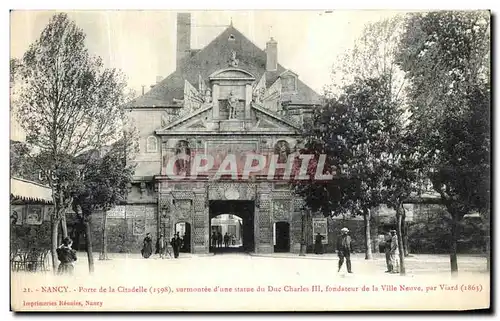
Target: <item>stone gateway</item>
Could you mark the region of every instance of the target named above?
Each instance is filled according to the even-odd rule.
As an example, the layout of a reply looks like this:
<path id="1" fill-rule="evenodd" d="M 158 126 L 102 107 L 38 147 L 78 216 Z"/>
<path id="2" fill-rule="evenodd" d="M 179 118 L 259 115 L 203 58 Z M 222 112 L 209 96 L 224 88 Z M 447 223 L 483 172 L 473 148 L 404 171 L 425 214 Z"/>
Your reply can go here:
<path id="1" fill-rule="evenodd" d="M 271 38 L 264 52 L 231 25 L 202 50 L 190 50 L 190 14 L 180 13 L 177 17 L 177 67 L 172 74 L 158 83 L 149 91 L 128 104 L 129 114 L 140 134 L 140 151 L 136 159 L 135 181 L 124 209 L 112 211 L 114 216 L 121 214 L 127 223 L 131 219 L 134 233 L 123 238 L 134 238 L 133 250 L 148 231 L 155 237 L 161 234 L 168 240 L 182 227 L 182 235 L 188 233 L 189 251 L 195 253 L 206 253 L 210 251 L 212 232 L 217 230 L 218 226 L 212 226 L 211 219 L 226 214 L 240 218 L 239 225 L 231 229 L 231 233 L 242 237 L 242 250 L 266 253 L 273 252 L 276 243 L 275 224 L 283 221 L 288 231 L 279 233 L 287 236 L 288 250 L 298 251 L 300 247 L 301 229 L 301 204 L 282 180 L 264 175 L 243 174 L 211 173 L 230 163 L 224 159 L 228 158 L 240 165 L 249 154 L 276 155 L 276 163 L 286 163 L 287 156 L 301 147 L 299 132 L 304 120 L 311 116 L 313 108 L 320 104 L 320 96 L 298 79 L 298 75 L 277 63 L 277 42 Z M 203 165 L 196 155 L 210 155 L 214 163 L 203 173 L 192 173 Z M 280 164 L 274 164 L 275 169 L 278 173 Z"/>

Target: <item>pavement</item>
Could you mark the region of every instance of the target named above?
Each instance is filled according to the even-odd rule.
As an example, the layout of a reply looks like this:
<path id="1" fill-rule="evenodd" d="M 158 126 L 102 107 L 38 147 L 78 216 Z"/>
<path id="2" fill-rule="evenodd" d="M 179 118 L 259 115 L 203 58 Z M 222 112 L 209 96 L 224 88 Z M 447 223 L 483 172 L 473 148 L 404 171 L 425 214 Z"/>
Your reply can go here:
<path id="1" fill-rule="evenodd" d="M 99 254 L 94 252 L 94 260 L 97 268 L 100 264 L 104 266 L 120 262 L 124 263 L 128 261 L 141 261 L 141 265 L 149 261 L 168 261 L 172 260 L 181 262 L 190 261 L 206 264 L 216 264 L 219 260 L 228 261 L 234 260 L 236 262 L 243 260 L 251 260 L 255 262 L 264 262 L 278 265 L 287 264 L 291 261 L 305 262 L 309 261 L 313 264 L 324 264 L 316 261 L 327 261 L 329 268 L 334 269 L 337 267 L 338 255 L 330 253 L 320 255 L 308 253 L 304 256 L 300 256 L 296 253 L 274 253 L 268 254 L 246 253 L 239 253 L 212 253 L 202 254 L 180 253 L 179 259 L 160 259 L 157 255 L 153 255 L 149 258 L 145 259 L 138 253 L 109 253 L 108 256 L 110 260 L 104 261 L 99 260 Z M 413 254 L 405 258 L 405 265 L 407 274 L 426 274 L 450 272 L 450 260 L 449 255 L 443 254 Z M 351 255 L 353 270 L 368 274 L 378 274 L 386 270 L 386 265 L 385 254 L 381 253 L 373 253 L 373 258 L 369 260 L 365 259 L 365 253 L 356 253 Z M 459 271 L 486 273 L 486 257 L 479 255 L 458 255 L 458 261 Z M 87 263 L 87 256 L 85 252 L 79 252 L 76 266 L 80 266 Z"/>

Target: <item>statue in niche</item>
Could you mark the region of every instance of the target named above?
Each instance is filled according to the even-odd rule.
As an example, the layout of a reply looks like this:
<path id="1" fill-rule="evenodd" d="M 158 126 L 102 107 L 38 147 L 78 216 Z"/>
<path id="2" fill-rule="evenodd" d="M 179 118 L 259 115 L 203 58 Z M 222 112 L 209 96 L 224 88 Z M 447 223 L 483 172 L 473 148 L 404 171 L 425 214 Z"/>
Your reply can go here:
<path id="1" fill-rule="evenodd" d="M 180 141 L 177 145 L 176 152 L 176 159 L 177 157 L 176 163 L 177 175 L 188 175 L 189 173 L 190 159 L 190 151 L 188 142 L 184 141 Z"/>
<path id="2" fill-rule="evenodd" d="M 231 91 L 228 97 L 228 104 L 229 114 L 228 119 L 235 119 L 235 115 L 236 105 L 238 101 L 238 98 L 234 96 L 233 92 Z"/>
<path id="3" fill-rule="evenodd" d="M 275 154 L 279 155 L 278 156 L 278 162 L 281 163 L 286 163 L 289 155 L 290 153 L 290 148 L 287 142 L 283 140 L 279 141 L 278 141 L 275 147 Z"/>
<path id="4" fill-rule="evenodd" d="M 236 58 L 236 51 L 232 50 L 231 53 L 231 58 L 229 64 L 232 67 L 238 67 L 239 61 L 240 60 Z"/>

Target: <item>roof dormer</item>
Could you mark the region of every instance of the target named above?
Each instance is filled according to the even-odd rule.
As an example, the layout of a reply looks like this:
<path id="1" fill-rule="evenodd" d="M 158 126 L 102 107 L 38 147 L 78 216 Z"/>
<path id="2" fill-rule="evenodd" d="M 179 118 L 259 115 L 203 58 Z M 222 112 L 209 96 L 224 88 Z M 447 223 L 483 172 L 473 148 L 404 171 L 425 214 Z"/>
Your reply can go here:
<path id="1" fill-rule="evenodd" d="M 296 93 L 297 91 L 297 85 L 298 75 L 292 71 L 290 70 L 285 70 L 279 77 L 281 81 L 282 87 L 282 92 L 285 93 Z"/>

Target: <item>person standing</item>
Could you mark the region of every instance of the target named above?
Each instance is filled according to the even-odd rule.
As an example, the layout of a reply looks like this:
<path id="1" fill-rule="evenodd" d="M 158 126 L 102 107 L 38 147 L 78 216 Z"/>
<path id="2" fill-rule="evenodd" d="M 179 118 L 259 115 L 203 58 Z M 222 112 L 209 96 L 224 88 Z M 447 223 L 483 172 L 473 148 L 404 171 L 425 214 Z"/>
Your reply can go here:
<path id="1" fill-rule="evenodd" d="M 182 242 L 179 236 L 179 233 L 176 233 L 174 237 L 172 238 L 171 243 L 173 250 L 174 254 L 174 258 L 178 258 L 179 256 L 179 252 L 181 245 Z"/>
<path id="2" fill-rule="evenodd" d="M 393 268 L 392 269 L 391 256 L 390 258 L 392 236 L 391 235 L 389 231 L 385 236 L 384 239 L 384 251 L 386 259 L 387 271 L 384 272 L 387 273 L 391 273 Z"/>
<path id="3" fill-rule="evenodd" d="M 323 246 L 322 241 L 324 238 L 324 236 L 323 236 L 318 232 L 316 236 L 315 237 L 314 253 L 317 254 L 323 254 Z"/>
<path id="4" fill-rule="evenodd" d="M 163 259 L 165 254 L 165 250 L 166 244 L 163 234 L 160 234 L 160 236 L 157 241 L 156 248 L 156 254 L 159 254 L 160 258 Z"/>
<path id="5" fill-rule="evenodd" d="M 348 273 L 353 273 L 352 271 L 351 264 L 350 255 L 352 251 L 351 242 L 352 244 L 351 238 L 348 234 L 349 232 L 348 228 L 345 227 L 341 229 L 341 234 L 338 239 L 337 242 L 337 248 L 339 259 L 338 268 L 338 272 L 341 272 L 340 271 L 345 259 L 347 268 Z"/>
<path id="6" fill-rule="evenodd" d="M 151 256 L 152 252 L 152 239 L 149 232 L 148 234 L 147 232 L 146 236 L 143 241 L 143 247 L 141 251 L 141 253 L 144 258 L 148 258 Z"/>
<path id="7" fill-rule="evenodd" d="M 224 247 L 226 247 L 226 249 L 229 245 L 229 236 L 227 232 L 226 232 L 224 236 Z"/>
<path id="8" fill-rule="evenodd" d="M 65 237 L 62 242 L 62 244 L 58 247 L 56 251 L 60 264 L 58 267 L 58 274 L 66 274 L 70 275 L 73 274 L 74 268 L 73 264 L 77 259 L 76 255 L 76 251 L 72 247 L 72 241 L 69 237 Z"/>
<path id="9" fill-rule="evenodd" d="M 223 240 L 222 233 L 219 231 L 217 235 L 217 245 L 219 248 L 222 247 L 222 242 Z"/>
<path id="10" fill-rule="evenodd" d="M 393 274 L 399 273 L 399 250 L 397 237 L 396 232 L 396 230 L 391 230 L 390 232 L 392 237 L 391 240 L 390 255 L 390 259 L 392 268 L 391 273 L 395 273 Z"/>
<path id="11" fill-rule="evenodd" d="M 212 247 L 215 249 L 217 246 L 217 235 L 215 231 L 213 231 L 211 239 L 212 243 Z"/>

